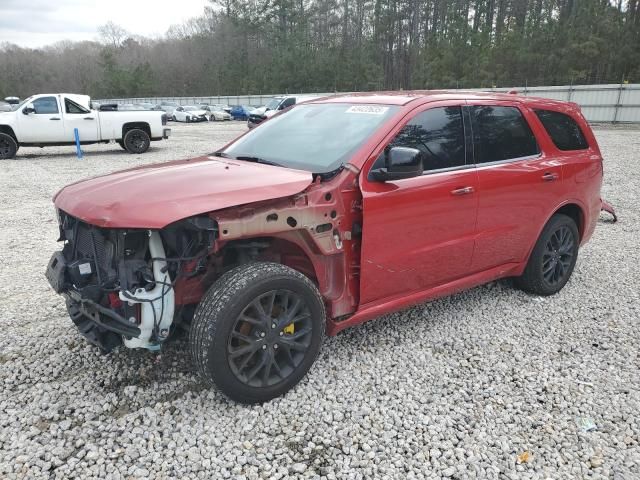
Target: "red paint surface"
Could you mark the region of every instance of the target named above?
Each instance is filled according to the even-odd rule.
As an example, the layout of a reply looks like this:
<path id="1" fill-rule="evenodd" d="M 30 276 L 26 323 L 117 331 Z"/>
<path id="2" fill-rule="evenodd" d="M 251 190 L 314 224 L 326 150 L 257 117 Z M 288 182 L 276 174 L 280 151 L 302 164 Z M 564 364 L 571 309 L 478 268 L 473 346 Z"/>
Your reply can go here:
<path id="1" fill-rule="evenodd" d="M 594 136 L 575 104 L 507 94 L 439 92 L 387 92 L 338 96 L 319 100 L 310 103 L 358 103 L 399 105 L 399 109 L 349 160 L 350 167 L 327 182 L 311 184 L 310 173 L 237 161 L 197 159 L 131 170 L 82 182 L 63 189 L 55 199 L 56 206 L 88 222 L 107 227 L 160 228 L 179 219 L 208 211 L 219 222 L 236 228 L 238 219 L 286 210 L 300 216 L 307 210 L 311 224 L 276 231 L 273 224 L 254 222 L 244 238 L 267 236 L 274 239 L 274 251 L 265 253 L 265 259 L 280 258 L 303 271 L 309 266 L 328 307 L 328 333 L 333 334 L 347 327 L 390 312 L 500 278 L 520 274 L 545 223 L 560 208 L 569 205 L 579 207 L 581 242 L 588 241 L 595 228 L 601 206 L 602 159 Z M 520 108 L 536 137 L 542 153 L 538 157 L 427 175 L 405 180 L 384 183 L 367 180 L 370 167 L 384 147 L 416 112 L 436 106 L 470 104 L 508 105 Z M 543 108 L 563 112 L 577 120 L 591 148 L 564 153 L 555 147 L 532 109 Z M 330 220 L 343 245 L 327 250 L 327 238 L 314 232 L 312 227 Z M 195 279 L 188 285 L 177 286 L 181 297 L 196 303 L 203 292 Z M 223 238 L 216 243 L 214 254 L 239 237 Z M 456 196 L 450 192 L 463 187 L 472 187 L 471 195 Z M 545 174 L 553 175 L 553 181 L 544 180 Z M 289 244 L 296 253 L 287 254 Z M 327 214 L 336 211 L 335 219 Z M 245 208 L 228 208 L 251 204 Z"/>
<path id="2" fill-rule="evenodd" d="M 311 173 L 266 165 L 208 157 L 147 166 L 123 171 L 79 182 L 63 188 L 54 198 L 56 207 L 88 223 L 103 227 L 116 228 L 144 228 L 157 229 L 184 218 L 233 206 L 293 195 L 303 190 L 310 185 L 312 178 Z"/>

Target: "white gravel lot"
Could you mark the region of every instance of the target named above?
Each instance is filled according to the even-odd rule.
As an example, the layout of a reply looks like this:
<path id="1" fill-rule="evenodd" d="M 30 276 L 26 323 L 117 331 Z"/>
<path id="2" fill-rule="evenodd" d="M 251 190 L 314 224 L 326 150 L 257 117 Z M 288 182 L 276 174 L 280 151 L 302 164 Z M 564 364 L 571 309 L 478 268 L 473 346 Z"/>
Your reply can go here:
<path id="1" fill-rule="evenodd" d="M 0 478 L 246 478 L 406 479 L 415 478 L 640 478 L 640 251 L 640 212 L 638 208 L 640 129 L 599 127 L 595 131 L 606 159 L 604 197 L 615 205 L 621 220 L 613 225 L 604 215 L 591 242 L 581 251 L 574 277 L 561 293 L 549 299 L 529 296 L 501 281 L 373 321 L 325 340 L 319 359 L 305 380 L 286 396 L 261 406 L 241 406 L 228 401 L 215 391 L 203 389 L 193 375 L 182 343 L 159 354 L 121 349 L 105 357 L 81 337 L 66 314 L 62 299 L 53 293 L 43 275 L 52 250 L 58 248 L 51 196 L 63 185 L 86 177 L 128 167 L 209 153 L 246 129 L 243 123 L 174 125 L 171 140 L 155 143 L 147 154 L 132 157 L 115 145 L 87 146 L 84 161 L 77 160 L 71 147 L 20 150 L 15 160 L 0 162 Z"/>

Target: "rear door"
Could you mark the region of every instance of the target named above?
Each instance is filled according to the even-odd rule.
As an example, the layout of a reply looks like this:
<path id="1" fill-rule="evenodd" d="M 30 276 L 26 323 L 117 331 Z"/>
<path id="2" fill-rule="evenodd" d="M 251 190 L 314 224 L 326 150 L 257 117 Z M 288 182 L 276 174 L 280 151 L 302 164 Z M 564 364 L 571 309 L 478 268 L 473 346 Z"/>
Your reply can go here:
<path id="1" fill-rule="evenodd" d="M 437 102 L 423 106 L 409 116 L 404 126 L 373 154 L 373 158 L 363 170 L 361 185 L 363 200 L 363 225 L 361 263 L 361 305 L 428 289 L 466 275 L 470 267 L 473 249 L 477 208 L 477 175 L 470 156 L 460 102 Z M 383 182 L 373 181 L 367 173 L 384 162 L 384 149 L 394 146 L 417 148 L 424 153 L 424 175 L 414 178 Z"/>
<path id="2" fill-rule="evenodd" d="M 64 125 L 66 141 L 72 142 L 75 141 L 75 129 L 78 129 L 80 142 L 99 141 L 98 115 L 68 98 L 63 97 L 64 118 Z"/>
<path id="3" fill-rule="evenodd" d="M 547 217 L 561 200 L 563 191 L 561 161 L 548 153 L 548 140 L 540 135 L 536 137 L 531 126 L 536 120 L 532 111 L 515 102 L 471 101 L 467 109 L 472 124 L 475 162 L 478 174 L 478 194 L 479 200 L 476 245 L 473 257 L 473 271 L 477 272 L 501 265 L 520 262 L 525 260 Z"/>
<path id="4" fill-rule="evenodd" d="M 59 143 L 65 141 L 64 128 L 60 106 L 56 96 L 44 96 L 38 98 L 29 104 L 23 106 L 19 111 L 18 119 L 20 135 L 19 140 L 23 143 Z M 25 109 L 31 105 L 35 108 L 35 113 L 23 114 Z"/>

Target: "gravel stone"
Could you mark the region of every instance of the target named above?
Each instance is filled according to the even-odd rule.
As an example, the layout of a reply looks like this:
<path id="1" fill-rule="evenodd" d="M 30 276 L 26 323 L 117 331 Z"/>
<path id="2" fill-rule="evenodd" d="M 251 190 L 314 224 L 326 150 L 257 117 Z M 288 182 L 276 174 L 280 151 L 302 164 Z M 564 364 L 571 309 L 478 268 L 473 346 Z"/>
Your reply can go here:
<path id="1" fill-rule="evenodd" d="M 210 153 L 247 129 L 243 122 L 170 125 L 174 133 L 168 141 L 154 142 L 146 155 L 128 155 L 117 145 L 84 146 L 85 158 L 77 161 L 73 147 L 21 148 L 15 160 L 0 162 L 0 477 L 4 480 L 96 478 L 202 479 L 215 478 L 429 479 L 448 478 L 509 479 L 586 478 L 634 479 L 640 471 L 640 344 L 637 331 L 640 314 L 640 226 L 638 157 L 640 129 L 628 127 L 599 126 L 594 129 L 606 161 L 603 197 L 615 206 L 621 220 L 613 225 L 604 213 L 591 241 L 581 249 L 574 277 L 558 295 L 543 298 L 527 295 L 500 281 L 387 316 L 326 339 L 311 373 L 287 395 L 260 406 L 234 405 L 197 381 L 183 342 L 170 345 L 159 353 L 121 349 L 104 356 L 82 338 L 66 314 L 63 299 L 53 293 L 43 275 L 52 251 L 56 248 L 57 228 L 51 197 L 67 183 L 116 170 Z M 596 428 L 583 429 L 577 419 L 591 419 Z M 518 454 L 531 452 L 530 461 L 518 464 Z"/>

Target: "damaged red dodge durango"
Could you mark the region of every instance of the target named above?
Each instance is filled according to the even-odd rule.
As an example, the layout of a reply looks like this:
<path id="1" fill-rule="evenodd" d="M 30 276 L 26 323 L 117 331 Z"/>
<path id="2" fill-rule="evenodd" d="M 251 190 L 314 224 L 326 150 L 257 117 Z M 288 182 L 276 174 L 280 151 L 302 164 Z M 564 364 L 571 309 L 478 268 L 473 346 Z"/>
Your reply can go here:
<path id="1" fill-rule="evenodd" d="M 106 352 L 118 346 L 157 350 L 180 329 L 188 330 L 189 346 L 198 374 L 229 397 L 242 403 L 262 402 L 282 394 L 300 381 L 316 358 L 325 332 L 330 335 L 383 314 L 504 277 L 514 277 L 516 286 L 538 295 L 556 294 L 571 277 L 580 247 L 593 233 L 601 207 L 602 158 L 593 134 L 576 104 L 504 94 L 428 91 L 349 95 L 330 97 L 298 105 L 276 116 L 207 157 L 136 168 L 76 183 L 62 189 L 54 198 L 64 248 L 53 255 L 46 273 L 52 287 L 65 297 L 70 317 L 85 337 Z"/>

